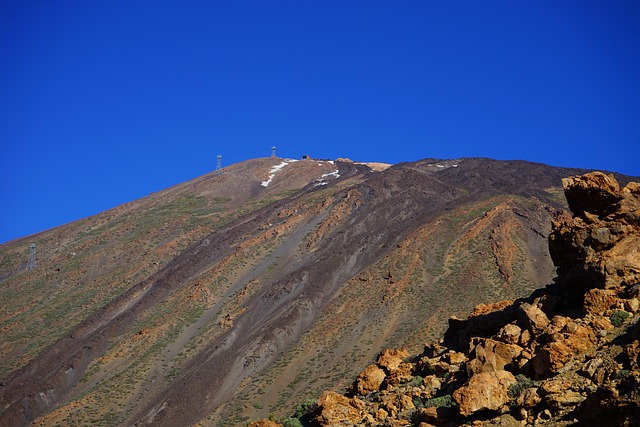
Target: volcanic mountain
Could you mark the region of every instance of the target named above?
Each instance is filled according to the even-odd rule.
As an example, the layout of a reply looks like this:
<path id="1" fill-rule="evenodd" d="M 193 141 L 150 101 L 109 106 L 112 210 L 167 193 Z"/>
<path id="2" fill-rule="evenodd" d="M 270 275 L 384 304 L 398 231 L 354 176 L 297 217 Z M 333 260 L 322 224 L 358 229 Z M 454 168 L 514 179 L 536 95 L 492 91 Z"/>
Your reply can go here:
<path id="1" fill-rule="evenodd" d="M 560 178 L 586 172 L 519 161 L 497 161 L 488 159 L 424 160 L 381 168 L 346 161 L 292 160 L 269 158 L 242 162 L 91 217 L 0 246 L 0 420 L 7 425 L 232 425 L 271 414 L 284 415 L 304 399 L 317 396 L 322 389 L 344 389 L 383 347 L 402 347 L 419 352 L 424 341 L 441 333 L 451 315 L 463 315 L 479 303 L 521 297 L 551 281 L 555 271 L 546 247 L 551 221 L 565 210 Z M 37 267 L 26 269 L 30 243 L 37 246 Z M 623 185 L 630 179 L 616 176 Z"/>

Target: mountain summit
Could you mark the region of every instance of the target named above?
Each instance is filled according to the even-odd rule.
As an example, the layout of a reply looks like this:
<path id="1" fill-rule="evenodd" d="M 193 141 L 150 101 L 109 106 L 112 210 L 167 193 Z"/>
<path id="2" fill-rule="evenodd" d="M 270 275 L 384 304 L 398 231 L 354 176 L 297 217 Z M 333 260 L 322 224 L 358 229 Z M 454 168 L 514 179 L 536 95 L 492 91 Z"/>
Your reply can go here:
<path id="1" fill-rule="evenodd" d="M 83 220 L 0 246 L 2 317 L 0 417 L 10 425 L 92 424 L 97 425 L 236 425 L 271 412 L 285 415 L 297 404 L 325 389 L 346 387 L 384 347 L 402 347 L 419 352 L 425 339 L 441 334 L 450 315 L 461 315 L 477 305 L 503 298 L 517 299 L 550 282 L 555 270 L 546 246 L 552 220 L 562 217 L 567 205 L 561 195 L 561 178 L 585 172 L 519 161 L 497 161 L 488 159 L 426 160 L 395 165 L 381 171 L 350 161 L 291 160 L 272 158 L 242 162 Z M 38 247 L 37 269 L 25 270 L 30 243 Z"/>

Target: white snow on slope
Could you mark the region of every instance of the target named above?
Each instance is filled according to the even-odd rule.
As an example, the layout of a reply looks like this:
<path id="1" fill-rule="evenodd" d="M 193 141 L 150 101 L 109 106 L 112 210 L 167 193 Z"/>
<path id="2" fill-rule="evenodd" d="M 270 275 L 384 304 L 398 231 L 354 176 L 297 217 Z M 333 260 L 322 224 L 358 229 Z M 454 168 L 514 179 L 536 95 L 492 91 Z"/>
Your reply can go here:
<path id="1" fill-rule="evenodd" d="M 329 173 L 324 174 L 319 178 L 316 181 L 315 186 L 323 185 L 327 185 L 329 183 L 324 179 L 331 176 L 335 176 L 336 179 L 340 177 L 339 173 L 339 170 L 336 170 L 336 171 Z"/>
<path id="2" fill-rule="evenodd" d="M 267 188 L 270 183 L 274 177 L 276 173 L 287 165 L 288 164 L 296 161 L 298 160 L 288 159 L 279 164 L 272 167 L 267 181 L 262 181 L 261 185 Z"/>

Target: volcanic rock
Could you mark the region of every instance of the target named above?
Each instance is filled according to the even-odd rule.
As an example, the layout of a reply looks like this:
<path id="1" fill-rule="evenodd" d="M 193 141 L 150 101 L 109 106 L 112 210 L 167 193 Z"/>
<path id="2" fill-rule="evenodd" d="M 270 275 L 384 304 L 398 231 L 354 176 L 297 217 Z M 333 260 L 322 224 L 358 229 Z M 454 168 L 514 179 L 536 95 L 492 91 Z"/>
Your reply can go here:
<path id="1" fill-rule="evenodd" d="M 385 371 L 383 370 L 375 364 L 371 364 L 360 373 L 356 379 L 355 384 L 355 388 L 358 394 L 363 395 L 373 391 L 377 391 L 384 380 L 386 376 Z"/>
<path id="2" fill-rule="evenodd" d="M 508 388 L 516 382 L 515 377 L 509 372 L 502 370 L 497 371 L 478 373 L 471 378 L 468 383 L 457 389 L 453 394 L 453 398 L 457 402 L 460 414 L 464 416 L 468 416 L 479 410 L 498 410 L 509 401 Z"/>
<path id="3" fill-rule="evenodd" d="M 325 391 L 318 400 L 315 419 L 314 420 L 318 425 L 323 426 L 355 425 L 363 420 L 366 414 L 364 402 L 356 398 L 348 398 L 332 391 Z"/>

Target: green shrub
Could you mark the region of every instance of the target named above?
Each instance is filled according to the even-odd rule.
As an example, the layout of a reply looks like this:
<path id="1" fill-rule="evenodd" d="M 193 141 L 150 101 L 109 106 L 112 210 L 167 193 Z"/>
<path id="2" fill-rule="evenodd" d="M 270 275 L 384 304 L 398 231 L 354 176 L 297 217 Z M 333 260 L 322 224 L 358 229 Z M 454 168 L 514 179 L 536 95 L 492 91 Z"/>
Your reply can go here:
<path id="1" fill-rule="evenodd" d="M 517 382 L 509 387 L 507 393 L 509 398 L 516 399 L 524 390 L 535 386 L 534 381 L 525 376 L 521 374 L 517 374 L 515 378 Z"/>
<path id="2" fill-rule="evenodd" d="M 617 310 L 611 315 L 610 320 L 613 325 L 617 327 L 621 326 L 630 315 L 629 313 L 623 310 Z"/>
<path id="3" fill-rule="evenodd" d="M 313 411 L 317 407 L 315 399 L 309 399 L 304 401 L 296 406 L 295 411 L 293 417 L 299 419 L 303 417 Z"/>
<path id="4" fill-rule="evenodd" d="M 287 418 L 283 423 L 284 427 L 303 427 L 302 423 L 301 422 L 298 418 Z"/>
<path id="5" fill-rule="evenodd" d="M 432 407 L 441 408 L 439 407 L 449 408 L 455 405 L 451 395 L 445 395 L 443 396 L 429 399 L 424 402 L 424 408 Z"/>
<path id="6" fill-rule="evenodd" d="M 422 376 L 417 375 L 416 377 L 415 375 L 411 381 L 406 384 L 409 386 L 416 387 L 420 386 L 423 382 L 423 380 L 424 380 Z"/>

